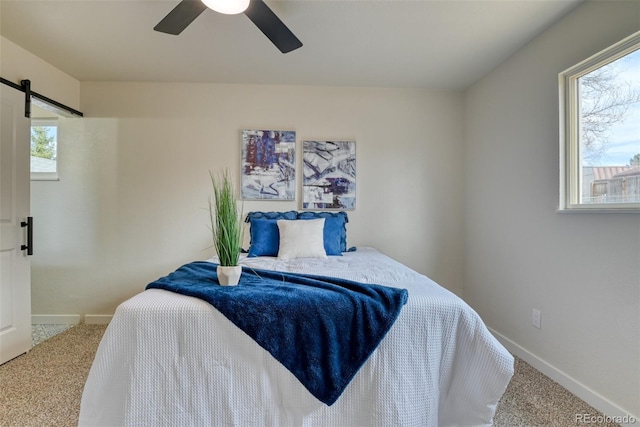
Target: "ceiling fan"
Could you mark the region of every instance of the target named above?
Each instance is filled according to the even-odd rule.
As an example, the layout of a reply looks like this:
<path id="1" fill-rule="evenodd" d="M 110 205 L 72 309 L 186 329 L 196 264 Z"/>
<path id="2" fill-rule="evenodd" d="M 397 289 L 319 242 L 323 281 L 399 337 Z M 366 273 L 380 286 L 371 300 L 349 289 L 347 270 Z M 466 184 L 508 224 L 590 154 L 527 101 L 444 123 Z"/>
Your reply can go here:
<path id="1" fill-rule="evenodd" d="M 301 42 L 262 0 L 240 0 L 241 5 L 239 9 L 231 10 L 218 8 L 215 3 L 225 3 L 229 4 L 232 0 L 183 0 L 155 26 L 153 30 L 174 35 L 178 35 L 208 7 L 219 12 L 228 14 L 233 13 L 244 13 L 271 41 L 283 54 L 303 46 Z"/>

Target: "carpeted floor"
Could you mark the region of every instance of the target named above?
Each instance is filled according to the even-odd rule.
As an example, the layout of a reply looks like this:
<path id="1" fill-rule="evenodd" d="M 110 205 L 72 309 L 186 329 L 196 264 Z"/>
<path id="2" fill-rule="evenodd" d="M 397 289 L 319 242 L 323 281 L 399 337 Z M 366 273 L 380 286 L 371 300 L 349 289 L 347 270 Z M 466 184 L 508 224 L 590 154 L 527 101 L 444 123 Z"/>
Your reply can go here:
<path id="1" fill-rule="evenodd" d="M 506 427 L 518 426 L 527 427 L 532 426 L 549 427 L 592 426 L 611 427 L 618 426 L 618 424 L 608 423 L 585 423 L 577 419 L 578 414 L 587 414 L 591 416 L 602 416 L 602 414 L 572 394 L 567 390 L 520 359 L 516 358 L 515 367 L 515 373 L 505 393 L 499 403 L 497 412 L 494 418 L 494 426 Z"/>
<path id="2" fill-rule="evenodd" d="M 82 390 L 98 345 L 107 326 L 82 324 L 73 327 L 35 346 L 30 352 L 0 366 L 0 426 L 5 427 L 61 427 L 77 425 Z M 498 406 L 494 425 L 498 427 L 545 427 L 592 426 L 611 427 L 617 424 L 584 424 L 576 421 L 576 414 L 589 414 L 597 416 L 598 412 L 521 360 L 516 358 L 515 374 Z"/>
<path id="3" fill-rule="evenodd" d="M 61 333 L 74 326 L 74 324 L 35 324 L 31 326 L 32 334 L 32 345 L 34 346 L 60 333 Z"/>
<path id="4" fill-rule="evenodd" d="M 83 325 L 73 327 L 34 346 L 31 351 L 0 366 L 0 426 L 5 427 L 50 427 L 77 426 L 81 394 L 98 345 L 106 327 L 105 325 Z"/>

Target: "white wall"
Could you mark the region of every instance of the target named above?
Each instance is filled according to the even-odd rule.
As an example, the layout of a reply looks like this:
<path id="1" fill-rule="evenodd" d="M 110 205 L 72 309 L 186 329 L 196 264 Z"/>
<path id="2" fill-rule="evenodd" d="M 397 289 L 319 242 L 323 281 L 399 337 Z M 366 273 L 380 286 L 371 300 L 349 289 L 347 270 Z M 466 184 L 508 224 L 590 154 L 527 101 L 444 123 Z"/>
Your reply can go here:
<path id="1" fill-rule="evenodd" d="M 559 167 L 558 128 L 558 73 L 640 29 L 640 2 L 607 2 L 586 2 L 468 90 L 466 97 L 466 156 L 464 256 L 464 296 L 492 328 L 509 341 L 511 349 L 603 410 L 640 417 L 640 215 L 595 213 L 575 214 L 557 214 Z M 530 327 L 532 307 L 542 311 L 542 329 Z"/>
<path id="2" fill-rule="evenodd" d="M 33 210 L 39 212 L 38 225 L 41 241 L 33 271 L 33 305 L 35 314 L 110 314 L 121 301 L 142 290 L 147 283 L 191 260 L 212 256 L 206 207 L 210 191 L 209 170 L 229 167 L 239 184 L 240 130 L 248 128 L 296 129 L 298 146 L 298 178 L 301 178 L 301 141 L 307 139 L 356 139 L 357 154 L 357 209 L 349 212 L 348 245 L 372 246 L 424 273 L 456 292 L 462 287 L 461 232 L 461 204 L 462 178 L 458 167 L 462 154 L 462 94 L 389 89 L 292 87 L 201 84 L 85 83 L 81 87 L 81 105 L 86 118 L 81 121 L 65 121 L 59 140 L 59 182 L 46 183 Z M 245 203 L 245 210 L 298 210 L 300 202 L 254 202 Z"/>
<path id="3" fill-rule="evenodd" d="M 22 79 L 29 79 L 31 83 L 31 89 L 38 93 L 75 109 L 79 109 L 80 93 L 80 82 L 36 56 L 25 50 L 6 38 L 0 36 L 0 76 L 18 85 Z"/>

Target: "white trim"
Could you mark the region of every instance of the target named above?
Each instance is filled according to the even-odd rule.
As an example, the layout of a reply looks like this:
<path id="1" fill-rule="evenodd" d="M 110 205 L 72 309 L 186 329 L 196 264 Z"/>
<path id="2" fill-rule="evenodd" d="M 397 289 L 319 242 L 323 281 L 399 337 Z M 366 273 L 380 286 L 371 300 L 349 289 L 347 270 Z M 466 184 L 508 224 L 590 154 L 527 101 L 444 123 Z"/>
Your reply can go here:
<path id="1" fill-rule="evenodd" d="M 113 316 L 114 315 L 85 315 L 84 318 L 84 323 L 87 324 L 109 324 Z"/>
<path id="2" fill-rule="evenodd" d="M 595 207 L 589 208 L 585 207 L 566 209 L 557 209 L 556 213 L 562 214 L 587 213 L 617 213 L 640 214 L 640 209 L 632 208 L 627 204 L 622 207 L 618 208 L 613 208 L 609 205 L 596 205 L 599 206 L 603 206 L 603 208 Z"/>
<path id="3" fill-rule="evenodd" d="M 594 70 L 619 59 L 637 50 L 640 43 L 640 31 L 629 36 L 617 43 L 599 52 L 587 59 L 558 74 L 559 92 L 559 155 L 560 159 L 559 170 L 559 201 L 558 212 L 570 211 L 603 212 L 613 213 L 624 212 L 640 212 L 640 203 L 587 204 L 580 201 L 580 195 L 582 191 L 581 178 L 581 162 L 579 158 L 579 122 L 577 118 L 579 114 L 578 87 L 578 79 Z"/>
<path id="4" fill-rule="evenodd" d="M 59 176 L 57 172 L 31 172 L 30 175 L 30 180 L 33 181 L 60 181 Z"/>
<path id="5" fill-rule="evenodd" d="M 66 315 L 31 315 L 31 323 L 34 324 L 79 324 L 81 321 L 81 316 L 78 314 L 70 314 Z"/>
<path id="6" fill-rule="evenodd" d="M 513 354 L 526 362 L 539 371 L 559 384 L 591 406 L 606 416 L 613 417 L 626 417 L 632 421 L 629 423 L 620 423 L 621 426 L 628 427 L 637 427 L 640 420 L 640 414 L 633 414 L 630 410 L 625 410 L 559 369 L 537 356 L 518 344 L 501 334 L 490 328 L 492 334 Z"/>

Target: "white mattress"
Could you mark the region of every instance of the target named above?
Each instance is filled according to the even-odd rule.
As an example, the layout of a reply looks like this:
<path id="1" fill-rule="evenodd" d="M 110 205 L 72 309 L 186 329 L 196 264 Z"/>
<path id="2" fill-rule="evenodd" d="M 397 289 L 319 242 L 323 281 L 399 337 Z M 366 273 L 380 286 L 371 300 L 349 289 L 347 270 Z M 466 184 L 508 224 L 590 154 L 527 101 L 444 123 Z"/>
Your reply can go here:
<path id="1" fill-rule="evenodd" d="M 491 425 L 496 406 L 513 373 L 513 358 L 491 334 L 477 314 L 459 298 L 431 280 L 371 248 L 360 248 L 341 257 L 284 261 L 267 257 L 243 259 L 242 264 L 250 267 L 332 276 L 363 282 L 405 288 L 409 293 L 408 301 L 392 328 L 334 405 L 329 407 L 314 398 L 290 372 L 209 304 L 198 299 L 155 289 L 142 292 L 119 306 L 100 344 L 83 393 L 79 426 L 316 426 L 320 427 L 393 426 L 472 426 Z"/>

